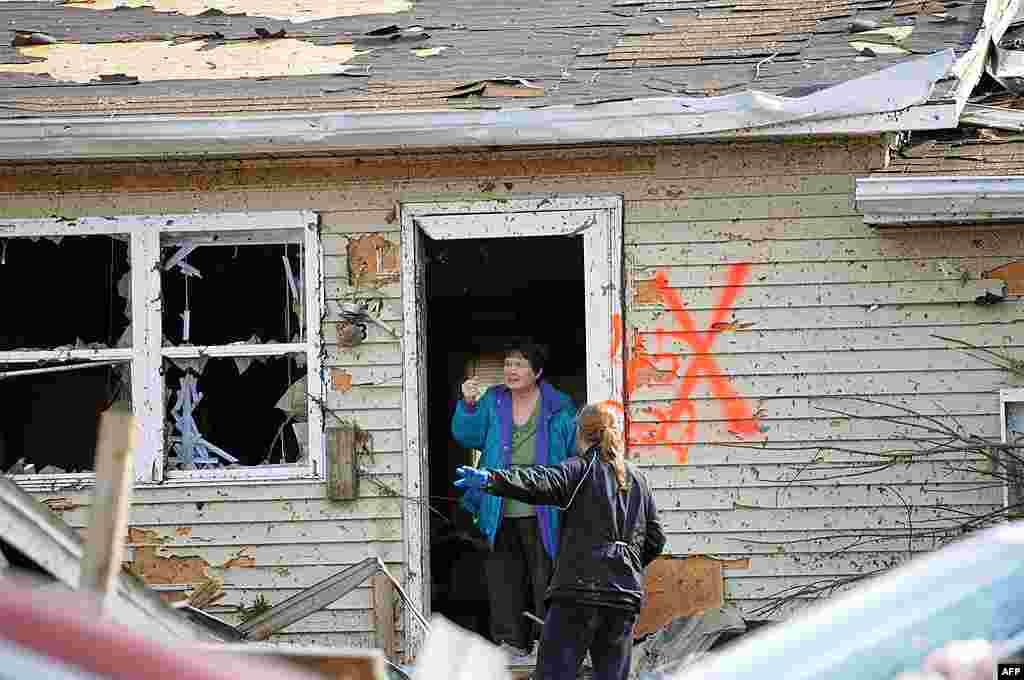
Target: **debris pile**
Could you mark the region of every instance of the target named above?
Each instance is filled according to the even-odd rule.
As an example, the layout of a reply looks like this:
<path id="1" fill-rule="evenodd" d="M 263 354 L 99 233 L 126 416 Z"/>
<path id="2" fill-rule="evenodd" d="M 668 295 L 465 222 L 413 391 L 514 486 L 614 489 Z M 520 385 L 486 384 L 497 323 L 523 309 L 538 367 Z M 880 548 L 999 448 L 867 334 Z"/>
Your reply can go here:
<path id="1" fill-rule="evenodd" d="M 669 677 L 698 660 L 725 634 L 742 634 L 748 629 L 738 610 L 729 606 L 705 610 L 698 614 L 678 617 L 634 646 L 630 676 L 633 680 L 658 680 Z"/>

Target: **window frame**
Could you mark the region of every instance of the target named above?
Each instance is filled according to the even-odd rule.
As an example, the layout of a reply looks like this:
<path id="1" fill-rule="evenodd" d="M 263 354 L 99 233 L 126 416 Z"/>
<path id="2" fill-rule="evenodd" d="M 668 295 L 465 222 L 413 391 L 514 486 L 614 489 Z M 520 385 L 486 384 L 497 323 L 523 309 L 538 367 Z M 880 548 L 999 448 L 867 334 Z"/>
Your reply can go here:
<path id="1" fill-rule="evenodd" d="M 1005 388 L 1000 390 L 1000 409 L 999 413 L 1000 425 L 1000 436 L 1003 444 L 1012 444 L 1010 438 L 1009 415 L 1010 405 L 1024 405 L 1024 388 Z M 1003 473 L 1006 477 L 1003 483 L 1003 503 L 1005 509 L 1020 501 L 1021 490 L 1010 477 L 1012 471 L 1008 469 Z M 1021 470 L 1017 470 L 1018 475 Z"/>
<path id="2" fill-rule="evenodd" d="M 212 483 L 252 483 L 324 478 L 325 462 L 324 403 L 326 387 L 323 368 L 323 338 L 321 322 L 326 303 L 323 274 L 323 252 L 317 212 L 307 210 L 228 213 L 177 213 L 107 217 L 11 219 L 0 220 L 0 238 L 50 236 L 127 236 L 130 241 L 132 346 L 127 348 L 26 351 L 0 351 L 0 363 L 29 364 L 45 360 L 123 361 L 130 364 L 132 404 L 136 419 L 135 484 L 186 485 Z M 305 463 L 251 466 L 229 469 L 191 470 L 165 470 L 165 427 L 162 366 L 164 358 L 284 356 L 305 351 L 307 372 L 307 420 L 309 427 L 308 454 Z M 299 343 L 278 343 L 164 347 L 162 341 L 161 248 L 167 245 L 165 239 L 196 238 L 218 234 L 218 245 L 292 242 L 303 245 L 306 339 Z M 12 476 L 20 485 L 30 490 L 44 491 L 87 486 L 93 482 L 94 472 L 51 475 L 33 474 Z M 266 235 L 266 239 L 245 237 L 245 233 Z"/>

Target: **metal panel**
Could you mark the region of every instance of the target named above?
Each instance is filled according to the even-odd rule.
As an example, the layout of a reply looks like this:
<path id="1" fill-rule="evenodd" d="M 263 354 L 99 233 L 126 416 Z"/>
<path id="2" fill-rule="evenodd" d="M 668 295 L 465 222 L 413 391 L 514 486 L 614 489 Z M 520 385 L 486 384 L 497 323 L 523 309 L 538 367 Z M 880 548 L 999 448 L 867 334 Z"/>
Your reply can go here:
<path id="1" fill-rule="evenodd" d="M 864 222 L 881 226 L 922 223 L 945 224 L 967 223 L 973 224 L 1024 219 L 1024 177 L 1004 176 L 923 176 L 917 177 L 878 176 L 857 178 L 856 205 L 864 214 Z"/>

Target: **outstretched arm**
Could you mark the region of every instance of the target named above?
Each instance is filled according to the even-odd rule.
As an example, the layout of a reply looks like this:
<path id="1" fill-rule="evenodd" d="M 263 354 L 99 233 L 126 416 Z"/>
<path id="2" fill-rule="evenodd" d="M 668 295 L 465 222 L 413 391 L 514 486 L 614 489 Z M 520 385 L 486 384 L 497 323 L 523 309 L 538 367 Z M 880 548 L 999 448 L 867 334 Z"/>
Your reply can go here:
<path id="1" fill-rule="evenodd" d="M 477 488 L 494 495 L 506 497 L 537 505 L 554 505 L 563 507 L 567 505 L 574 491 L 586 473 L 588 461 L 576 456 L 558 465 L 552 466 L 539 465 L 501 470 L 477 470 L 473 468 L 461 467 L 456 471 L 460 478 L 454 484 L 459 487 Z"/>

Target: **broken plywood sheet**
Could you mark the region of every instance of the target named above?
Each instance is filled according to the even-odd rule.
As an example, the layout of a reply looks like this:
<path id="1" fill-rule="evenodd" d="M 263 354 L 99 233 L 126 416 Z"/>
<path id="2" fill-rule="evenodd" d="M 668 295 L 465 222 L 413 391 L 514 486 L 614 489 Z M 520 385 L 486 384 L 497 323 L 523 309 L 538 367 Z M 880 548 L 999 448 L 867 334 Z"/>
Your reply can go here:
<path id="1" fill-rule="evenodd" d="M 84 2 L 65 3 L 69 7 L 78 7 L 99 10 L 110 10 L 122 7 L 152 7 L 155 11 L 193 16 L 213 11 L 228 14 L 243 14 L 291 21 L 297 23 L 340 17 L 399 13 L 411 9 L 412 3 L 408 0 L 195 0 L 88 0 Z"/>
<path id="2" fill-rule="evenodd" d="M 0 64 L 0 72 L 43 75 L 47 74 L 56 80 L 86 83 L 98 81 L 104 75 L 123 74 L 142 81 L 201 79 L 228 79 L 279 76 L 327 75 L 344 72 L 346 63 L 360 53 L 351 45 L 320 46 L 298 39 L 281 38 L 272 40 L 250 40 L 224 43 L 207 50 L 208 42 L 199 40 L 182 43 L 163 41 L 94 44 L 66 43 L 20 47 L 19 52 L 24 56 L 42 60 L 29 63 Z"/>
<path id="3" fill-rule="evenodd" d="M 654 561 L 646 570 L 645 581 L 646 600 L 635 631 L 637 637 L 656 631 L 678 617 L 696 614 L 705 610 L 722 607 L 724 603 L 724 587 L 723 568 L 744 568 L 749 565 L 747 560 L 722 561 L 700 555 L 684 558 L 662 557 Z"/>

